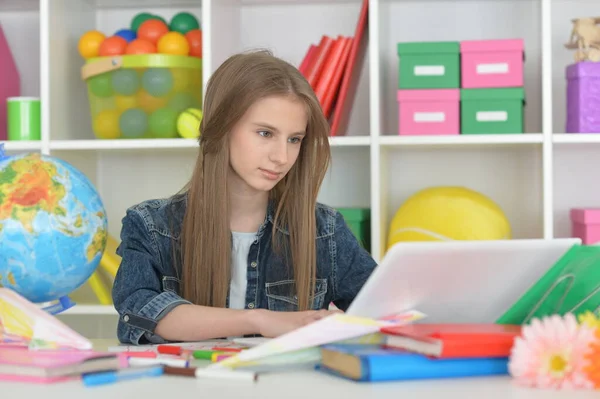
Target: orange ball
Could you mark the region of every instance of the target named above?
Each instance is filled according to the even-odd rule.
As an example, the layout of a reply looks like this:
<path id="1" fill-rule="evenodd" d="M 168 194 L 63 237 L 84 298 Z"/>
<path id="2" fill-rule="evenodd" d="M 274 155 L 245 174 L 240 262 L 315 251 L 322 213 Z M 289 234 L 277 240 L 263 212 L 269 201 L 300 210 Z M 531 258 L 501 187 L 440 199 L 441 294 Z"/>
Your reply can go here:
<path id="1" fill-rule="evenodd" d="M 165 34 L 169 32 L 169 28 L 167 24 L 161 20 L 157 19 L 149 19 L 142 23 L 139 27 L 137 33 L 137 38 L 144 39 L 149 41 L 155 45 L 157 44 L 159 39 Z"/>
<path id="2" fill-rule="evenodd" d="M 190 48 L 189 44 L 187 40 L 184 35 L 176 31 L 172 31 L 165 34 L 159 39 L 157 47 L 158 52 L 163 54 L 180 55 L 186 56 L 189 54 Z"/>
<path id="3" fill-rule="evenodd" d="M 123 55 L 127 46 L 127 41 L 123 38 L 119 36 L 112 36 L 105 39 L 102 43 L 99 48 L 99 56 L 110 56 Z"/>
<path id="4" fill-rule="evenodd" d="M 185 36 L 189 44 L 190 49 L 189 54 L 191 56 L 198 57 L 202 58 L 202 30 L 198 29 L 194 29 L 187 32 Z"/>
<path id="5" fill-rule="evenodd" d="M 156 53 L 156 46 L 151 42 L 145 39 L 138 39 L 140 38 L 134 40 L 129 43 L 126 49 L 126 54 L 132 55 L 137 54 L 147 54 Z"/>

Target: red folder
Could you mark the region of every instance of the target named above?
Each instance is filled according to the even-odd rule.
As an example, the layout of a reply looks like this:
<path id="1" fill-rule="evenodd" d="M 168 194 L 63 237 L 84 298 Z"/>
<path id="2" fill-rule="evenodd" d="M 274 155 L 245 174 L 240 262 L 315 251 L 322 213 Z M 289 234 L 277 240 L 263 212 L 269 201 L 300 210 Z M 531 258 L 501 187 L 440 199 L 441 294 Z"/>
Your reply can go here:
<path id="1" fill-rule="evenodd" d="M 521 326 L 517 325 L 485 324 L 415 324 L 405 326 L 385 327 L 381 329 L 381 333 L 385 335 L 385 347 L 405 350 L 440 358 L 505 357 L 509 357 L 515 338 L 521 334 Z"/>

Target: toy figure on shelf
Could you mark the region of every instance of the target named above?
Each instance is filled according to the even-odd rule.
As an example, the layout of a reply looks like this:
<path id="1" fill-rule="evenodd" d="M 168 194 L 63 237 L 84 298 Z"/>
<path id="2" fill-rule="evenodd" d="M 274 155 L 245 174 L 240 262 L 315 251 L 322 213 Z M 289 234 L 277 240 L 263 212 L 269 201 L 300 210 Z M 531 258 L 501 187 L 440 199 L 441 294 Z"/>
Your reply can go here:
<path id="1" fill-rule="evenodd" d="M 577 49 L 574 56 L 575 62 L 589 61 L 596 62 L 600 62 L 600 26 L 598 25 L 600 22 L 600 18 L 583 18 L 573 19 L 573 28 L 571 34 L 569 43 L 564 44 L 567 49 Z"/>

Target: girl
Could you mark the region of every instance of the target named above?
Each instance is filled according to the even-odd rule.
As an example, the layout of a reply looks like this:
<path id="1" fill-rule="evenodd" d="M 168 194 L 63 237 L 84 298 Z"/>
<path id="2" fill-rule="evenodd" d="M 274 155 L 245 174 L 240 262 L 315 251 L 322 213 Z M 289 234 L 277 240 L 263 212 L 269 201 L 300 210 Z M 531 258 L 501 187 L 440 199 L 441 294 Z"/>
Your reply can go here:
<path id="1" fill-rule="evenodd" d="M 121 242 L 118 252 L 122 260 L 113 288 L 114 305 L 119 314 L 118 337 L 122 343 L 140 344 L 173 341 L 196 341 L 221 337 L 259 334 L 266 337 L 275 337 L 325 316 L 331 301 L 342 311 L 347 308 L 377 264 L 359 244 L 337 211 L 316 201 L 319 189 L 330 162 L 329 127 L 312 88 L 295 67 L 263 51 L 233 55 L 217 69 L 208 83 L 201 125 L 200 150 L 191 180 L 183 192 L 167 199 L 149 200 L 128 209 L 122 223 Z"/>

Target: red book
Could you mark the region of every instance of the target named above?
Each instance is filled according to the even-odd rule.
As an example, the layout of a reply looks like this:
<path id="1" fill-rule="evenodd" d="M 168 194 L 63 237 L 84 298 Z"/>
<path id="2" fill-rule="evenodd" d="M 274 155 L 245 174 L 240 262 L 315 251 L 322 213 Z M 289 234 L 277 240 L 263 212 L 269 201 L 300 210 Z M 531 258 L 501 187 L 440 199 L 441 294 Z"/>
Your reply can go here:
<path id="1" fill-rule="evenodd" d="M 405 326 L 383 327 L 380 332 L 385 335 L 385 347 L 419 353 L 438 358 L 463 358 L 486 357 L 509 357 L 515 338 L 521 334 L 521 326 L 517 325 L 485 324 L 416 324 Z"/>
<path id="2" fill-rule="evenodd" d="M 313 60 L 314 54 L 316 53 L 317 47 L 316 45 L 312 44 L 311 44 L 306 54 L 299 67 L 299 71 L 306 77 L 306 73 Z"/>
<path id="3" fill-rule="evenodd" d="M 368 0 L 363 0 L 362 6 L 353 38 L 352 45 L 338 96 L 331 123 L 331 136 L 344 135 L 346 134 L 350 111 L 353 104 L 360 75 L 360 68 L 363 62 L 368 42 Z"/>
<path id="4" fill-rule="evenodd" d="M 321 104 L 323 104 L 327 89 L 331 85 L 335 71 L 343 55 L 345 40 L 343 36 L 338 36 L 335 40 L 332 45 L 316 87 L 315 92 Z"/>
<path id="5" fill-rule="evenodd" d="M 324 35 L 321 39 L 317 49 L 314 54 L 311 62 L 306 72 L 306 78 L 309 83 L 314 90 L 317 84 L 326 61 L 329 52 L 334 41 L 330 36 Z"/>
<path id="6" fill-rule="evenodd" d="M 329 119 L 339 92 L 341 79 L 347 63 L 350 49 L 354 38 L 348 37 L 344 39 L 344 45 L 342 54 L 340 60 L 336 65 L 333 77 L 330 83 L 326 89 L 325 95 L 322 102 L 323 111 L 327 119 Z"/>

